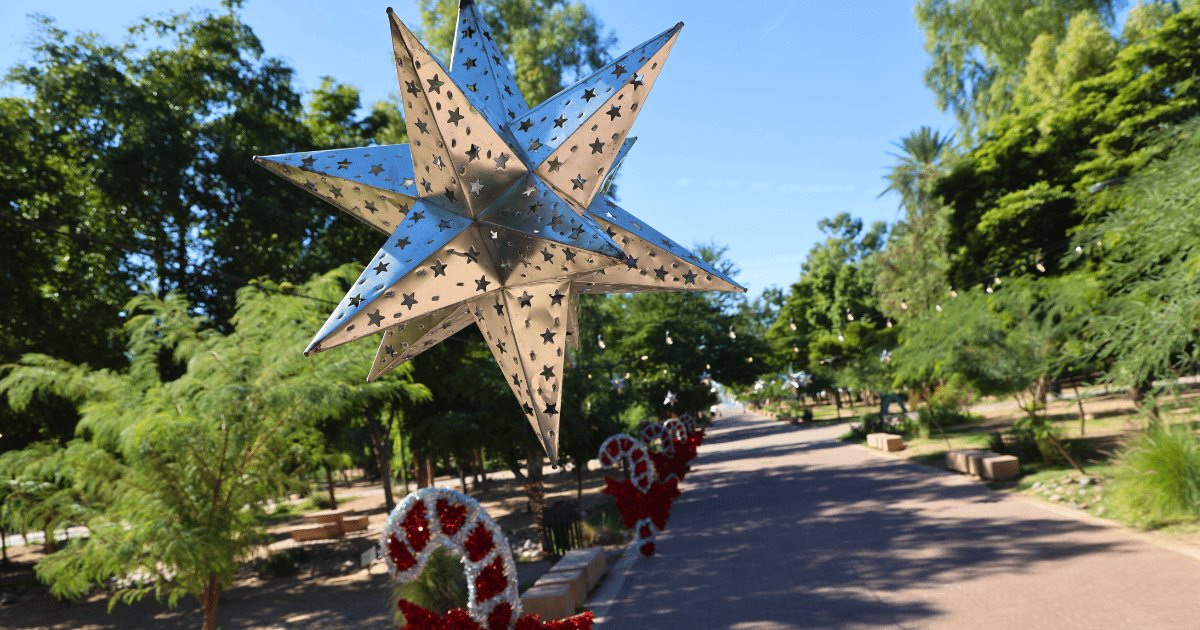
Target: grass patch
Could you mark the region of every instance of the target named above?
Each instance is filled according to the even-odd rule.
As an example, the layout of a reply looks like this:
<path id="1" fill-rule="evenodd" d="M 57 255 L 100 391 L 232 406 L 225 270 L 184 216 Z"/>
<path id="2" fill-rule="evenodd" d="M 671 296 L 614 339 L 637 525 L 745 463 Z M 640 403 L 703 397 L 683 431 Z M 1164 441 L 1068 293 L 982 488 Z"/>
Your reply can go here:
<path id="1" fill-rule="evenodd" d="M 1120 456 L 1108 501 L 1116 517 L 1139 527 L 1159 527 L 1163 525 L 1200 519 L 1200 439 L 1189 426 L 1176 426 L 1151 429 L 1134 440 Z"/>
<path id="2" fill-rule="evenodd" d="M 609 545 L 627 542 L 631 536 L 621 520 L 615 501 L 610 497 L 606 497 L 604 501 L 591 509 L 582 524 L 585 539 L 590 544 Z"/>

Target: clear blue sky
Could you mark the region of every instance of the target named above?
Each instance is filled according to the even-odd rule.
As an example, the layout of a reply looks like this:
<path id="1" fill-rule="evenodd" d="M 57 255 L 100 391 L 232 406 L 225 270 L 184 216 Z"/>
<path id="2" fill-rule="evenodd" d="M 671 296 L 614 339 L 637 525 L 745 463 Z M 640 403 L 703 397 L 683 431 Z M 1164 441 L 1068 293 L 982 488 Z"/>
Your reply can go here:
<path id="1" fill-rule="evenodd" d="M 785 287 L 796 280 L 806 252 L 819 238 L 818 219 L 845 211 L 869 221 L 897 219 L 897 199 L 892 196 L 878 198 L 894 141 L 923 124 L 952 131 L 953 119 L 938 110 L 921 77 L 928 62 L 910 4 L 902 1 L 834 0 L 754 2 L 593 0 L 587 2 L 618 39 L 617 55 L 681 20 L 687 25 L 632 132 L 640 138 L 618 180 L 621 204 L 684 245 L 713 241 L 726 246 L 752 296 L 771 285 Z M 261 38 L 268 54 L 284 59 L 297 70 L 301 88 L 312 89 L 324 74 L 361 88 L 366 103 L 382 99 L 396 90 L 385 10 L 387 3 L 247 0 L 243 16 Z M 141 15 L 162 13 L 167 8 L 216 7 L 218 0 L 171 3 L 144 0 L 0 2 L 0 67 L 7 68 L 24 58 L 32 32 L 29 13 L 47 14 L 69 31 L 90 30 L 115 40 Z M 391 0 L 400 17 L 416 29 L 420 24 L 415 3 Z M 378 247 L 374 234 L 364 230 L 364 259 Z"/>

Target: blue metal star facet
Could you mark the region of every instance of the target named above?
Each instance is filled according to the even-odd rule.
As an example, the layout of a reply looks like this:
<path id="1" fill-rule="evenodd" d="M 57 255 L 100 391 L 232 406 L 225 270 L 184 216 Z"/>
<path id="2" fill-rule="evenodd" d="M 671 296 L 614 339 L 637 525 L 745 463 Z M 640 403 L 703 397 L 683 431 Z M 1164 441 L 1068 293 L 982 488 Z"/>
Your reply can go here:
<path id="1" fill-rule="evenodd" d="M 634 140 L 627 135 L 683 24 L 679 24 L 641 45 L 530 110 L 475 4 L 467 0 L 460 5 L 452 66 L 448 71 L 388 9 L 395 60 L 410 143 L 257 157 L 256 162 L 388 236 L 385 243 L 305 351 L 318 352 L 377 332 L 384 335 L 368 377 L 370 381 L 473 323 L 478 325 L 548 456 L 556 461 L 562 377 L 567 344 L 575 341 L 578 294 L 670 290 L 745 290 L 717 270 L 602 195 Z"/>

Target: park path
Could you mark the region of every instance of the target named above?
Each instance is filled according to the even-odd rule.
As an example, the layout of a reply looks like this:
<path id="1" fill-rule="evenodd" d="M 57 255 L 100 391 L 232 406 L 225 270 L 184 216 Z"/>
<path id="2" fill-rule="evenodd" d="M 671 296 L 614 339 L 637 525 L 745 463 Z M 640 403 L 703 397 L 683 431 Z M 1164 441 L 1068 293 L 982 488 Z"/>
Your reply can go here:
<path id="1" fill-rule="evenodd" d="M 791 628 L 1070 628 L 1103 629 L 1200 628 L 1200 612 L 1192 599 L 1200 582 L 1200 560 L 1156 545 L 1122 528 L 1063 515 L 1023 498 L 994 492 L 967 477 L 945 473 L 837 441 L 846 425 L 802 429 L 757 417 L 745 415 L 721 418 L 711 427 L 653 559 L 639 559 L 608 588 L 611 603 L 592 601 L 604 628 L 758 629 Z"/>

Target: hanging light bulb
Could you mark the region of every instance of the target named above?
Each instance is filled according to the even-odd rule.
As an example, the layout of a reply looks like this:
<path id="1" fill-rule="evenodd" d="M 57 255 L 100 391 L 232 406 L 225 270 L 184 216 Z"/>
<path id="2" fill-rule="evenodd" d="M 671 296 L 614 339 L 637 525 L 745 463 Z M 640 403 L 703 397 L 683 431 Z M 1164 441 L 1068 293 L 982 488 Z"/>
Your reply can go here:
<path id="1" fill-rule="evenodd" d="M 997 286 L 1001 284 L 1001 278 L 997 275 L 996 275 L 993 280 L 993 284 Z"/>
<path id="2" fill-rule="evenodd" d="M 889 317 L 886 321 L 886 324 L 887 328 L 892 328 L 893 326 L 893 324 Z"/>
<path id="3" fill-rule="evenodd" d="M 955 289 L 951 288 L 949 293 L 951 297 L 956 299 L 958 297 L 958 293 Z"/>
<path id="4" fill-rule="evenodd" d="M 797 326 L 794 320 L 790 319 L 789 322 L 789 326 L 792 331 L 796 331 L 797 330 Z"/>
<path id="5" fill-rule="evenodd" d="M 641 355 L 640 359 L 643 361 L 645 361 L 649 359 L 648 355 Z"/>
<path id="6" fill-rule="evenodd" d="M 1035 267 L 1039 273 L 1045 273 L 1046 269 L 1042 262 L 1038 261 L 1035 266 Z"/>
<path id="7" fill-rule="evenodd" d="M 1076 246 L 1075 249 L 1075 253 L 1078 255 L 1083 253 L 1083 248 L 1080 246 Z"/>
<path id="8" fill-rule="evenodd" d="M 854 321 L 854 315 L 848 309 L 847 314 L 847 320 L 850 321 Z"/>
<path id="9" fill-rule="evenodd" d="M 705 369 L 707 370 L 711 370 L 711 365 L 707 363 L 706 362 Z"/>
<path id="10" fill-rule="evenodd" d="M 667 331 L 666 332 L 665 342 L 668 346 L 673 344 L 673 340 L 670 334 L 669 330 Z"/>
<path id="11" fill-rule="evenodd" d="M 839 333 L 838 338 L 839 342 L 844 342 L 845 340 L 843 335 Z"/>
<path id="12" fill-rule="evenodd" d="M 751 356 L 746 358 L 746 362 L 749 363 L 753 363 L 754 359 L 755 358 Z"/>
<path id="13" fill-rule="evenodd" d="M 1098 240 L 1097 239 L 1096 245 L 1098 248 L 1103 247 L 1103 245 L 1102 241 Z"/>
<path id="14" fill-rule="evenodd" d="M 737 337 L 733 327 L 731 326 L 730 325 L 729 332 L 729 338 L 734 341 Z"/>
<path id="15" fill-rule="evenodd" d="M 799 348 L 797 346 L 793 346 L 792 349 L 794 353 L 798 353 L 799 352 Z"/>
<path id="16" fill-rule="evenodd" d="M 598 347 L 602 350 L 606 348 L 606 345 L 602 337 L 602 335 L 597 335 L 597 343 Z"/>
<path id="17" fill-rule="evenodd" d="M 903 311 L 904 310 L 908 310 L 908 305 L 906 301 L 902 299 L 900 305 Z"/>
<path id="18" fill-rule="evenodd" d="M 993 288 L 991 285 L 987 285 L 986 288 L 986 293 L 990 294 L 993 293 Z"/>
<path id="19" fill-rule="evenodd" d="M 944 310 L 940 304 L 935 304 L 935 310 L 940 313 L 941 312 Z"/>

